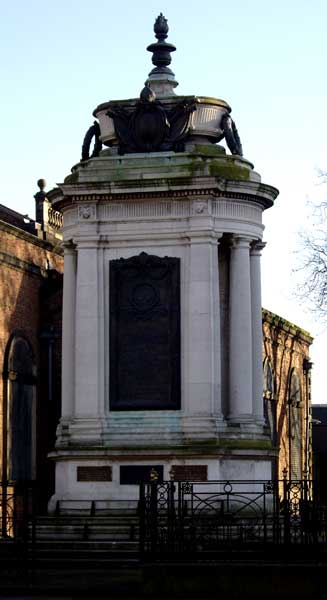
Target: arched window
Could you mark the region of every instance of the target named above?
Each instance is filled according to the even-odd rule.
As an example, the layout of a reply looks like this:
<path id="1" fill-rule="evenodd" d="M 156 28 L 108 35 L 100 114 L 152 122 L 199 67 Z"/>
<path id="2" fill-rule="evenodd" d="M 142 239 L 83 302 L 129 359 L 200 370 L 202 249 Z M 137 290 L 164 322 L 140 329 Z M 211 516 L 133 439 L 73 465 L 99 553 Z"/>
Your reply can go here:
<path id="1" fill-rule="evenodd" d="M 23 334 L 18 333 L 12 336 L 9 341 L 5 355 L 4 383 L 6 387 L 6 405 L 4 409 L 6 413 L 5 449 L 6 457 L 5 471 L 9 480 L 14 481 L 32 480 L 35 476 L 35 386 L 36 382 L 33 352 L 29 343 Z"/>
<path id="2" fill-rule="evenodd" d="M 275 390 L 274 379 L 273 372 L 269 358 L 266 358 L 264 362 L 263 371 L 263 391 L 264 413 L 266 423 L 270 430 L 271 441 L 275 444 L 276 442 L 276 413 Z"/>
<path id="3" fill-rule="evenodd" d="M 297 371 L 293 369 L 290 376 L 289 387 L 289 425 L 290 467 L 290 479 L 301 479 L 302 475 L 302 422 L 301 389 L 301 381 Z"/>

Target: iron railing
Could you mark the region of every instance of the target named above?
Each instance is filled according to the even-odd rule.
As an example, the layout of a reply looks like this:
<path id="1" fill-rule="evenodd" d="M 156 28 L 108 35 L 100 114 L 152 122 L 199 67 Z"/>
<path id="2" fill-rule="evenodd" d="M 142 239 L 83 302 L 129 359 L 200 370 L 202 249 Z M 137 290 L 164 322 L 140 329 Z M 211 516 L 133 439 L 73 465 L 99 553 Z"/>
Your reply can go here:
<path id="1" fill-rule="evenodd" d="M 15 482 L 2 481 L 0 485 L 0 518 L 1 522 L 0 541 L 12 542 L 20 545 L 34 543 L 35 537 L 36 501 L 36 491 L 34 482 L 23 482 L 19 483 Z"/>
<path id="2" fill-rule="evenodd" d="M 202 559 L 207 554 L 230 550 L 258 549 L 284 545 L 309 545 L 316 544 L 325 545 L 327 540 L 327 511 L 318 505 L 314 498 L 312 482 L 307 480 L 291 481 L 284 480 L 280 481 L 219 481 L 197 482 L 152 481 L 141 485 L 140 494 L 140 550 L 144 559 L 174 555 L 201 554 Z"/>

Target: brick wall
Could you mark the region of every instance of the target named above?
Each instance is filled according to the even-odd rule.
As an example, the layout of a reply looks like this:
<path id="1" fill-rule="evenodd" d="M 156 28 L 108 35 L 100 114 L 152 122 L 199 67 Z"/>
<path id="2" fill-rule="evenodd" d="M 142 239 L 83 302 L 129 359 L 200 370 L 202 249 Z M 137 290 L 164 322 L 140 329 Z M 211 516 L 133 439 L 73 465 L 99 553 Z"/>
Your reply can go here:
<path id="1" fill-rule="evenodd" d="M 0 221 L 0 360 L 2 376 L 0 391 L 1 436 L 3 439 L 4 413 L 4 404 L 9 384 L 5 379 L 5 353 L 10 338 L 15 332 L 19 332 L 28 340 L 33 352 L 37 378 L 36 387 L 36 432 L 38 461 L 37 466 L 37 475 L 46 470 L 44 466 L 45 456 L 49 449 L 49 440 L 53 445 L 55 424 L 49 425 L 48 417 L 57 419 L 60 409 L 60 399 L 61 307 L 62 301 L 61 296 L 63 264 L 63 258 L 59 246 L 55 247 L 50 243 L 39 239 L 33 235 Z M 46 408 L 48 391 L 48 363 L 42 334 L 47 327 L 54 328 L 57 335 L 53 349 L 53 359 L 55 375 L 55 382 L 53 386 L 53 406 Z M 3 456 L 3 440 L 2 438 L 1 451 Z"/>
<path id="2" fill-rule="evenodd" d="M 309 351 L 312 340 L 310 335 L 295 325 L 263 309 L 263 360 L 269 359 L 272 368 L 274 388 L 271 398 L 267 399 L 276 410 L 276 446 L 278 450 L 277 471 L 280 480 L 283 475 L 283 469 L 287 469 L 288 477 L 290 473 L 290 458 L 295 442 L 292 438 L 291 415 L 291 407 L 292 401 L 290 391 L 290 382 L 292 373 L 295 372 L 299 380 L 299 392 L 298 397 L 300 401 L 294 409 L 299 419 L 301 436 L 301 454 L 299 458 L 302 469 L 302 477 L 306 468 L 310 469 L 308 475 L 311 475 L 312 460 L 311 451 L 311 430 L 307 426 L 307 417 L 311 412 L 310 376 L 306 371 L 304 367 L 309 358 Z"/>

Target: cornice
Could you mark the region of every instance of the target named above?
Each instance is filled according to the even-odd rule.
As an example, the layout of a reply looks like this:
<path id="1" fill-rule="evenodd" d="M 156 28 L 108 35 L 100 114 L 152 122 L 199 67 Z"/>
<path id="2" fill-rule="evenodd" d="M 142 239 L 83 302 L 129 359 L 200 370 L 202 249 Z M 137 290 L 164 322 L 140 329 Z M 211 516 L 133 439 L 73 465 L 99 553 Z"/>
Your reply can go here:
<path id="1" fill-rule="evenodd" d="M 296 325 L 277 315 L 266 309 L 262 309 L 262 317 L 263 323 L 266 323 L 283 332 L 293 337 L 296 337 L 307 344 L 311 345 L 314 339 L 310 333 Z"/>
<path id="2" fill-rule="evenodd" d="M 42 268 L 39 266 L 20 259 L 15 256 L 11 254 L 0 251 L 0 264 L 4 264 L 9 267 L 18 270 L 22 271 L 38 278 L 42 278 L 44 277 Z"/>
<path id="3" fill-rule="evenodd" d="M 194 197 L 219 198 L 245 201 L 259 206 L 263 209 L 269 208 L 272 204 L 265 196 L 257 194 L 245 193 L 239 192 L 223 191 L 212 188 L 195 189 L 156 191 L 136 191 L 130 192 L 94 193 L 74 193 L 71 195 L 64 195 L 60 202 L 60 210 L 64 210 L 74 204 L 81 203 L 99 203 L 123 201 L 133 201 L 171 199 L 181 200 L 186 199 L 193 199 Z"/>

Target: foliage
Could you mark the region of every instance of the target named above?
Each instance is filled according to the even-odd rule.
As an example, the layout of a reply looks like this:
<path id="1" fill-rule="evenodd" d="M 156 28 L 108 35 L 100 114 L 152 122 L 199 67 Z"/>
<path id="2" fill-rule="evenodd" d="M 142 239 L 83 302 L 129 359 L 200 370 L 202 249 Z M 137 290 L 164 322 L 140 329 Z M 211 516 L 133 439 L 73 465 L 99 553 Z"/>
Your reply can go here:
<path id="1" fill-rule="evenodd" d="M 300 232 L 300 242 L 301 248 L 299 254 L 300 258 L 299 265 L 296 271 L 301 273 L 302 280 L 297 289 L 297 295 L 300 300 L 307 304 L 320 320 L 327 322 L 327 200 L 323 200 L 318 203 L 310 203 L 311 210 L 310 229 L 307 228 Z M 327 185 L 327 173 L 319 173 L 320 184 Z"/>

